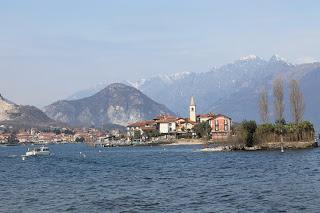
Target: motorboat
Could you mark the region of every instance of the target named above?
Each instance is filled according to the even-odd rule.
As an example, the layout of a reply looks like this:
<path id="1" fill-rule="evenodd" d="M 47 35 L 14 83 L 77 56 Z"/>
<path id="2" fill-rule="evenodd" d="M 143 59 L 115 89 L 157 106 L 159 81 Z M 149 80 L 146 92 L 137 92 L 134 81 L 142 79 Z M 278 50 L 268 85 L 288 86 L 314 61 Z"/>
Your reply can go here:
<path id="1" fill-rule="evenodd" d="M 27 157 L 30 156 L 47 156 L 51 154 L 51 153 L 48 147 L 42 146 L 41 147 L 29 148 L 28 149 L 25 156 Z"/>

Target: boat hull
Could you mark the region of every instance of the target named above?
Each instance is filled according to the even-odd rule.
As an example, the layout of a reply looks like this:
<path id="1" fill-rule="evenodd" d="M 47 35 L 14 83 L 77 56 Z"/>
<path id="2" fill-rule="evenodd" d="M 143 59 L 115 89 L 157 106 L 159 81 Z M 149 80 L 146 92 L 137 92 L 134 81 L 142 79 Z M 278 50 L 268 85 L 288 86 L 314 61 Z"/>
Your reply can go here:
<path id="1" fill-rule="evenodd" d="M 49 151 L 45 151 L 39 152 L 29 151 L 31 152 L 26 152 L 26 156 L 46 156 L 50 155 L 50 152 Z"/>

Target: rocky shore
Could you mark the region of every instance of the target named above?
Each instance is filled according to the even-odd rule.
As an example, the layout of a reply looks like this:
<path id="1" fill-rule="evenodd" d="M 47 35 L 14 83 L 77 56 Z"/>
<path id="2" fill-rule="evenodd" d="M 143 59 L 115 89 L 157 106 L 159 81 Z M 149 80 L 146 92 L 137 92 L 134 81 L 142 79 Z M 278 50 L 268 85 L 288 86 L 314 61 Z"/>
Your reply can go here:
<path id="1" fill-rule="evenodd" d="M 273 150 L 290 149 L 305 149 L 318 147 L 318 143 L 315 141 L 301 141 L 299 142 L 288 142 L 278 143 L 280 142 L 266 143 L 260 144 L 252 147 L 248 147 L 243 145 L 227 144 L 225 145 L 221 144 L 211 147 L 200 149 L 200 151 L 208 152 L 213 151 L 246 151 L 267 150 Z"/>

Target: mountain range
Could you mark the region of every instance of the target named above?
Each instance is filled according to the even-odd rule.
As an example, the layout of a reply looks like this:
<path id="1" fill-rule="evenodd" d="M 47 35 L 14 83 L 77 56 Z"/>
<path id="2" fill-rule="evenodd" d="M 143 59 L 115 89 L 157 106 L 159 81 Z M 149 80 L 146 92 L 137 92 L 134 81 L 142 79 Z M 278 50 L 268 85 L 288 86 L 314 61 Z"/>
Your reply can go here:
<path id="1" fill-rule="evenodd" d="M 19 105 L 12 102 L 0 95 L 0 124 L 3 125 L 8 125 L 17 128 L 45 127 L 59 125 L 63 125 L 63 124 L 56 122 L 48 117 L 46 114 L 39 109 L 33 106 Z"/>
<path id="2" fill-rule="evenodd" d="M 252 119 L 259 120 L 257 103 L 259 90 L 264 87 L 268 89 L 269 93 L 270 108 L 272 112 L 272 83 L 274 79 L 280 77 L 284 79 L 286 83 L 291 79 L 296 79 L 300 82 L 306 105 L 305 115 L 305 119 L 310 120 L 317 125 L 320 125 L 320 114 L 319 110 L 320 100 L 317 96 L 317 92 L 320 88 L 319 80 L 320 76 L 320 63 L 296 64 L 289 63 L 284 59 L 276 55 L 267 60 L 257 56 L 250 55 L 218 68 L 214 68 L 207 72 L 197 73 L 188 72 L 169 75 L 161 75 L 147 79 L 143 79 L 133 82 L 125 81 L 124 83 L 138 89 L 156 101 L 165 105 L 178 115 L 186 116 L 188 112 L 188 105 L 191 96 L 195 96 L 199 113 L 211 112 L 227 114 L 236 121 L 240 121 L 244 119 Z M 93 93 L 100 89 L 99 87 L 81 91 L 70 97 L 69 99 L 84 97 Z M 290 115 L 288 99 L 288 90 L 286 90 L 286 119 L 290 121 Z"/>
<path id="3" fill-rule="evenodd" d="M 197 105 L 198 113 L 205 113 L 209 112 L 226 114 L 236 121 L 247 119 L 259 120 L 258 105 L 258 94 L 261 88 L 266 87 L 269 92 L 269 103 L 272 122 L 272 83 L 274 79 L 280 77 L 285 80 L 285 94 L 286 120 L 290 121 L 288 81 L 293 78 L 300 82 L 306 105 L 304 118 L 313 122 L 318 130 L 320 123 L 320 114 L 319 110 L 320 98 L 317 93 L 320 89 L 320 62 L 304 64 L 293 64 L 276 55 L 267 60 L 256 56 L 250 55 L 218 68 L 214 68 L 209 71 L 200 73 L 187 72 L 170 75 L 161 75 L 132 82 L 126 81 L 119 83 L 103 83 L 87 90 L 80 91 L 66 100 L 58 101 L 45 107 L 43 113 L 38 107 L 18 105 L 6 99 L 0 95 L 0 124 L 5 124 L 23 127 L 43 127 L 53 125 L 61 125 L 68 124 L 74 126 L 102 126 L 119 125 L 126 126 L 128 123 L 151 118 L 159 114 L 174 114 L 178 116 L 187 116 L 190 97 L 195 96 Z"/>
<path id="4" fill-rule="evenodd" d="M 135 122 L 139 120 L 150 119 L 160 114 L 175 114 L 165 106 L 154 101 L 135 88 L 121 83 L 115 83 L 110 85 L 91 96 L 75 100 L 68 100 L 58 101 L 44 108 L 45 113 L 51 118 L 57 121 L 69 124 L 73 126 L 91 126 L 102 127 L 109 124 L 115 124 L 125 126 L 131 122 Z"/>

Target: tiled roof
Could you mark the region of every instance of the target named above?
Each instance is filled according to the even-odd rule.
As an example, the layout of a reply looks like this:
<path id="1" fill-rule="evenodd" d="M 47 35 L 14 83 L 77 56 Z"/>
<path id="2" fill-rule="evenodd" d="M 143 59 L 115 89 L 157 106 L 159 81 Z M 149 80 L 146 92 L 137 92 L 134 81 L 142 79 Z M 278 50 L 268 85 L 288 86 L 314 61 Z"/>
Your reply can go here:
<path id="1" fill-rule="evenodd" d="M 232 120 L 231 118 L 225 115 L 221 114 L 216 114 L 218 115 L 214 115 L 213 119 L 220 117 L 224 117 L 229 119 Z"/>
<path id="2" fill-rule="evenodd" d="M 198 114 L 197 117 L 204 118 L 208 118 L 216 116 L 212 113 L 208 113 L 206 114 Z"/>
<path id="3" fill-rule="evenodd" d="M 176 117 L 171 115 L 160 115 L 156 116 L 153 120 L 161 120 L 169 118 L 175 118 L 176 120 Z"/>
<path id="4" fill-rule="evenodd" d="M 156 121 L 156 123 L 169 123 L 177 121 L 176 120 L 176 118 L 164 118 L 166 119 L 161 119 Z"/>
<path id="5" fill-rule="evenodd" d="M 133 123 L 130 124 L 126 127 L 141 127 L 145 126 L 149 124 L 150 125 L 154 123 L 154 121 L 152 120 L 148 120 L 144 121 L 140 121 Z"/>
<path id="6" fill-rule="evenodd" d="M 179 120 L 184 120 L 179 122 L 180 123 L 187 123 L 196 124 L 197 122 L 192 121 L 188 118 L 179 118 Z"/>
<path id="7" fill-rule="evenodd" d="M 178 119 L 174 116 L 168 115 L 160 115 L 158 116 L 153 120 L 157 123 L 165 123 L 174 122 Z"/>

